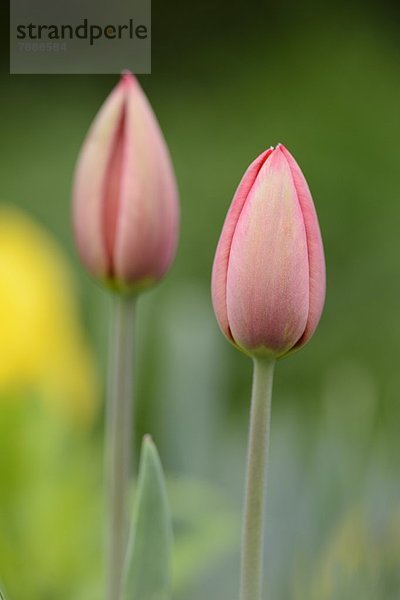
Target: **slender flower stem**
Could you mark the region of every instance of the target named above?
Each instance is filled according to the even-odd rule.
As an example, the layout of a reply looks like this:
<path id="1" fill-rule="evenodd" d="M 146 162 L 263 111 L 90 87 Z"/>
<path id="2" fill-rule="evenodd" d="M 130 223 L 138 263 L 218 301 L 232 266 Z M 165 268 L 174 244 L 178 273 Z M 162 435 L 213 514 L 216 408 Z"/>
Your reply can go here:
<path id="1" fill-rule="evenodd" d="M 106 420 L 106 458 L 107 512 L 108 516 L 107 529 L 107 600 L 119 600 L 121 592 L 121 581 L 123 565 L 126 549 L 129 523 L 128 512 L 128 500 L 131 476 L 133 401 L 132 393 L 133 383 L 132 373 L 133 363 L 135 298 L 114 295 L 113 300 L 113 312 L 109 359 L 109 384 Z"/>
<path id="2" fill-rule="evenodd" d="M 270 419 L 273 376 L 275 362 L 270 360 L 255 358 L 254 363 L 248 452 L 242 539 L 241 575 L 240 600 L 261 600 L 262 596 L 264 524 L 264 515 L 269 441 Z"/>

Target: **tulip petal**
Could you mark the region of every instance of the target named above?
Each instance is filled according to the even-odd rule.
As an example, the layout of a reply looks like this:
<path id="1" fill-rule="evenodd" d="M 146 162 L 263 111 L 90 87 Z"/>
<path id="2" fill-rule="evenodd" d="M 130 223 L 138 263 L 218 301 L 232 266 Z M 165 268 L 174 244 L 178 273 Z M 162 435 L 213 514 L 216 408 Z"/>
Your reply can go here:
<path id="1" fill-rule="evenodd" d="M 233 341 L 228 320 L 226 295 L 227 297 L 227 280 L 228 266 L 232 243 L 233 238 L 238 221 L 248 196 L 253 186 L 257 176 L 264 163 L 273 150 L 269 148 L 254 160 L 245 173 L 239 185 L 227 214 L 217 248 L 213 266 L 211 287 L 213 307 L 220 327 L 222 331 L 229 340 Z"/>
<path id="2" fill-rule="evenodd" d="M 104 180 L 112 153 L 124 103 L 124 93 L 122 87 L 118 85 L 108 98 L 100 110 L 90 129 L 82 148 L 77 164 L 74 181 L 73 202 L 73 224 L 76 242 L 81 259 L 92 274 L 101 278 L 109 276 L 111 266 L 104 237 Z"/>
<path id="3" fill-rule="evenodd" d="M 117 229 L 117 222 L 120 205 L 121 187 L 121 182 L 123 170 L 125 147 L 126 100 L 120 110 L 122 111 L 116 129 L 113 142 L 110 148 L 110 154 L 104 180 L 103 219 L 103 228 L 104 242 L 110 267 L 109 276 L 113 276 L 113 260 Z"/>
<path id="4" fill-rule="evenodd" d="M 300 168 L 295 160 L 288 150 L 281 144 L 280 149 L 285 156 L 290 168 L 297 194 L 300 204 L 306 232 L 307 240 L 309 268 L 310 273 L 309 282 L 309 310 L 307 323 L 303 334 L 294 347 L 298 348 L 305 344 L 312 336 L 319 322 L 321 316 L 325 298 L 326 278 L 324 253 L 322 239 L 317 216 L 315 208 L 309 188 L 304 176 Z"/>
<path id="5" fill-rule="evenodd" d="M 155 116 L 144 94 L 135 79 L 130 75 L 126 75 L 121 83 L 124 87 L 126 98 L 126 115 L 120 201 L 116 227 L 116 237 L 114 257 L 115 276 L 123 281 L 133 281 L 138 282 L 143 279 L 159 279 L 167 269 L 175 254 L 178 224 L 178 210 L 177 189 L 169 153 Z"/>
<path id="6" fill-rule="evenodd" d="M 279 147 L 272 151 L 262 166 L 242 208 L 233 236 L 228 263 L 226 291 L 227 318 L 233 338 L 237 344 L 248 351 L 272 353 L 276 356 L 286 353 L 304 333 L 309 313 L 309 270 L 306 233 L 301 210 L 288 162 Z"/>

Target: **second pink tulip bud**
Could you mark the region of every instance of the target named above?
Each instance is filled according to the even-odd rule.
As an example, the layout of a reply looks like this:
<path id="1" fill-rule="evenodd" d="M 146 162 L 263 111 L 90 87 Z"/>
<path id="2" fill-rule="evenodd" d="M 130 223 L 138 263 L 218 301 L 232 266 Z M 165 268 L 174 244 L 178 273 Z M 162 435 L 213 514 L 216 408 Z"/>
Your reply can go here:
<path id="1" fill-rule="evenodd" d="M 75 237 L 80 257 L 91 274 L 124 291 L 135 291 L 160 279 L 169 267 L 174 257 L 177 243 L 179 214 L 176 182 L 168 150 L 154 114 L 136 79 L 131 74 L 124 74 L 120 82 L 106 101 L 92 125 L 82 148 L 76 168 L 73 195 L 73 218 Z"/>

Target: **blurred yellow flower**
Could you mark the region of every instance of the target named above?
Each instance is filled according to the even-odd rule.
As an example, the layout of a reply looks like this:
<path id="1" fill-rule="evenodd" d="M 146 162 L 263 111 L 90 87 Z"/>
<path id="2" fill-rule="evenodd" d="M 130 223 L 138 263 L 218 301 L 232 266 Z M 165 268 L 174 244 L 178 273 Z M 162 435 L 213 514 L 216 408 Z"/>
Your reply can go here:
<path id="1" fill-rule="evenodd" d="M 18 395 L 33 390 L 42 399 L 63 416 L 75 422 L 88 423 L 93 419 L 98 402 L 98 380 L 93 357 L 80 326 L 77 307 L 69 268 L 60 248 L 47 232 L 27 215 L 13 207 L 2 205 L 0 209 L 0 394 L 5 397 Z"/>

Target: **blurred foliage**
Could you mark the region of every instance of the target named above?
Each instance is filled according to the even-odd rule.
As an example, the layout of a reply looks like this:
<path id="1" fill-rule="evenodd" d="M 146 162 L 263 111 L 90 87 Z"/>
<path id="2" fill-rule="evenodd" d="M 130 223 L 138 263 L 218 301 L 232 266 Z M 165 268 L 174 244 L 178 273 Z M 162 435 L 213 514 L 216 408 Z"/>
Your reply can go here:
<path id="1" fill-rule="evenodd" d="M 294 357 L 278 365 L 274 395 L 266 557 L 266 582 L 270 599 L 398 598 L 400 594 L 399 467 L 400 373 L 397 363 L 400 335 L 399 302 L 400 292 L 398 158 L 400 88 L 399 5 L 389 2 L 263 3 L 177 3 L 173 6 L 153 3 L 153 76 L 141 78 L 166 135 L 177 172 L 182 202 L 182 233 L 176 263 L 163 283 L 139 301 L 136 445 L 145 431 L 153 432 L 167 473 L 175 525 L 175 599 L 204 600 L 207 596 L 227 600 L 237 597 L 238 545 L 251 363 L 228 345 L 217 329 L 209 299 L 209 278 L 216 242 L 233 192 L 248 163 L 264 148 L 281 140 L 293 152 L 304 171 L 314 195 L 324 237 L 328 271 L 327 303 L 322 322 L 312 342 Z M 99 373 L 105 372 L 108 298 L 85 274 L 75 258 L 69 222 L 71 177 L 79 146 L 94 114 L 115 81 L 113 77 L 3 77 L 0 99 L 2 158 L 0 162 L 0 197 L 28 212 L 42 225 L 38 234 L 26 232 L 18 212 L 17 225 L 0 226 L 0 373 L 7 372 L 7 386 L 0 378 L 0 575 L 11 600 L 96 599 L 101 598 L 102 468 L 102 419 L 94 404 L 83 399 L 96 378 L 86 341 L 89 337 Z M 66 260 L 70 262 L 77 282 L 65 284 L 64 278 Z M 63 248 L 56 248 L 42 228 L 48 229 Z M 45 310 L 32 315 L 35 304 Z"/>
<path id="2" fill-rule="evenodd" d="M 388 600 L 395 600 L 398 596 L 400 585 L 400 555 L 398 542 L 400 534 L 398 514 L 391 515 L 389 522 L 382 524 L 374 532 L 364 515 L 362 509 L 356 508 L 348 514 L 338 526 L 328 543 L 321 562 L 320 571 L 317 575 L 314 596 L 317 600 L 330 599 L 349 600 L 355 598 L 384 598 Z"/>
<path id="3" fill-rule="evenodd" d="M 0 456 L 1 502 L 1 524 L 0 555 L 1 575 L 8 598 L 41 598 L 46 599 L 99 598 L 101 580 L 100 562 L 102 521 L 101 498 L 101 478 L 97 444 L 71 430 L 60 417 L 49 411 L 33 397 L 23 404 L 22 398 L 7 398 L 1 396 L 0 438 L 2 450 Z"/>

